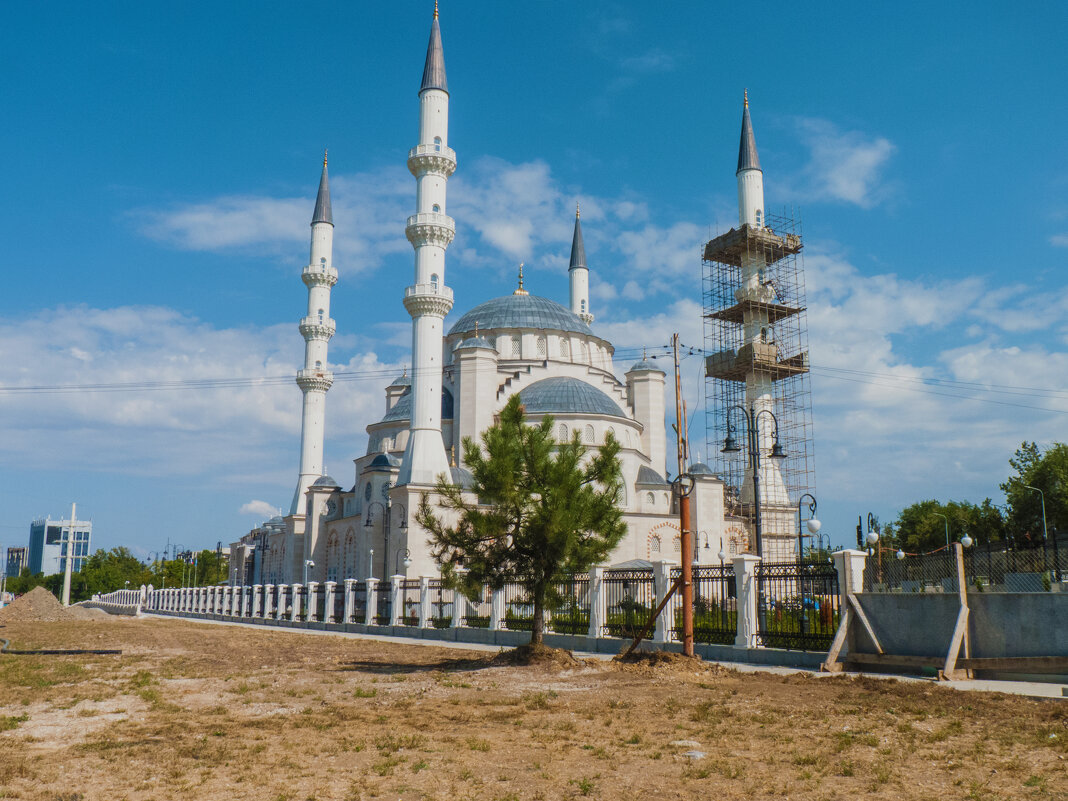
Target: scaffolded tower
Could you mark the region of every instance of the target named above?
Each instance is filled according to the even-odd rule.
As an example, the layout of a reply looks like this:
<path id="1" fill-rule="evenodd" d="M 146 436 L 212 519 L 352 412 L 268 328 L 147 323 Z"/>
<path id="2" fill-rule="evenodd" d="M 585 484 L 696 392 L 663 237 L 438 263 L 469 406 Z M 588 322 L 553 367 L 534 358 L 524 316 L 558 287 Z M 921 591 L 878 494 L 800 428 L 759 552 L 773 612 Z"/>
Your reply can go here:
<path id="1" fill-rule="evenodd" d="M 727 513 L 743 520 L 748 534 L 747 551 L 756 552 L 755 529 L 757 508 L 749 449 L 748 427 L 753 424 L 735 406 L 756 419 L 759 460 L 762 555 L 770 562 L 797 558 L 797 506 L 800 496 L 813 490 L 814 474 L 808 358 L 808 338 L 800 224 L 795 217 L 765 214 L 760 169 L 746 105 L 738 170 L 741 224 L 706 243 L 703 254 L 703 295 L 706 362 L 706 431 L 709 453 L 715 455 L 715 470 L 727 483 Z M 721 452 L 729 434 L 740 444 L 741 453 Z M 780 448 L 785 457 L 776 458 Z"/>

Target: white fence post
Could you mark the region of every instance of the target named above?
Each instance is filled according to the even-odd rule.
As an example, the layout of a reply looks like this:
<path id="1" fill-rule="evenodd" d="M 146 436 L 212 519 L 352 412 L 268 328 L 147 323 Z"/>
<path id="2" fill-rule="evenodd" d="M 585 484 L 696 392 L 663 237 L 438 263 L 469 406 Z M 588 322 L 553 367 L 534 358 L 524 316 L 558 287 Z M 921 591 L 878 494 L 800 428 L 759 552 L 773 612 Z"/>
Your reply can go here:
<path id="1" fill-rule="evenodd" d="M 655 605 L 659 604 L 667 594 L 671 586 L 671 574 L 672 562 L 658 561 L 653 564 L 654 589 Z M 674 605 L 669 602 L 656 620 L 653 641 L 659 643 L 668 643 L 671 627 L 668 621 Z"/>
<path id="2" fill-rule="evenodd" d="M 494 631 L 501 630 L 505 615 L 504 611 L 505 603 L 505 597 L 503 589 L 499 591 L 493 591 L 491 597 L 491 611 L 489 628 Z"/>
<path id="3" fill-rule="evenodd" d="M 404 585 L 404 576 L 400 575 L 393 575 L 391 578 L 391 599 L 390 622 L 390 626 L 397 626 L 401 625 L 404 611 L 404 602 L 405 598 Z"/>
<path id="4" fill-rule="evenodd" d="M 262 585 L 257 584 L 252 587 L 251 617 L 258 618 L 261 616 L 262 606 L 262 593 L 263 589 Z"/>
<path id="5" fill-rule="evenodd" d="M 317 620 L 317 608 L 319 582 L 309 581 L 306 586 L 305 621 L 313 621 Z"/>
<path id="6" fill-rule="evenodd" d="M 277 590 L 277 599 L 275 611 L 275 620 L 283 620 L 285 613 L 287 601 L 287 585 L 283 584 L 278 584 L 276 588 Z"/>
<path id="7" fill-rule="evenodd" d="M 418 624 L 420 628 L 427 628 L 432 626 L 431 603 L 429 584 L 430 580 L 428 576 L 420 576 L 420 593 L 419 616 Z"/>
<path id="8" fill-rule="evenodd" d="M 365 625 L 372 625 L 376 623 L 378 594 L 377 589 L 378 579 L 369 576 L 366 581 L 366 589 L 367 595 L 365 609 Z"/>
<path id="9" fill-rule="evenodd" d="M 760 557 L 750 554 L 741 554 L 732 558 L 736 581 L 737 599 L 737 630 L 735 646 L 741 648 L 753 648 L 757 646 L 758 621 L 758 585 L 756 577 L 756 570 L 761 561 Z"/>
<path id="10" fill-rule="evenodd" d="M 292 584 L 291 589 L 290 621 L 294 622 L 300 619 L 301 591 L 302 584 Z"/>
<path id="11" fill-rule="evenodd" d="M 347 624 L 351 622 L 354 614 L 355 594 L 356 579 L 344 579 L 343 617 L 342 623 Z"/>
<path id="12" fill-rule="evenodd" d="M 337 623 L 334 612 L 336 604 L 335 605 L 336 582 L 332 581 L 327 581 L 324 585 L 324 610 L 323 619 L 324 623 Z"/>
<path id="13" fill-rule="evenodd" d="M 589 572 L 589 623 L 587 636 L 591 638 L 597 638 L 601 636 L 602 629 L 606 622 L 606 598 L 603 588 L 603 582 L 604 566 L 593 566 Z"/>

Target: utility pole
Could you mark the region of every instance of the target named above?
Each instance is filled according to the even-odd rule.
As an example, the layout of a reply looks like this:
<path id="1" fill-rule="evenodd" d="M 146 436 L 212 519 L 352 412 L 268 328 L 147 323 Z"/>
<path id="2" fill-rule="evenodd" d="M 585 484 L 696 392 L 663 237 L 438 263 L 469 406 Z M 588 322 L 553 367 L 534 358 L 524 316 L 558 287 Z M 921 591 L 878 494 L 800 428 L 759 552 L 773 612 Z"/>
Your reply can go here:
<path id="1" fill-rule="evenodd" d="M 686 446 L 685 420 L 683 410 L 679 361 L 679 336 L 676 332 L 672 338 L 674 366 L 676 413 L 677 461 L 678 468 L 676 481 L 678 489 L 681 536 L 683 631 L 683 653 L 687 656 L 694 656 L 692 562 L 693 558 L 692 535 L 690 528 L 690 504 L 689 495 L 692 490 L 692 481 L 688 486 L 684 485 Z"/>
<path id="2" fill-rule="evenodd" d="M 66 559 L 64 573 L 64 579 L 61 602 L 64 607 L 69 606 L 70 602 L 70 591 L 72 576 L 75 520 L 76 504 L 72 502 L 71 516 L 68 531 L 66 551 Z"/>

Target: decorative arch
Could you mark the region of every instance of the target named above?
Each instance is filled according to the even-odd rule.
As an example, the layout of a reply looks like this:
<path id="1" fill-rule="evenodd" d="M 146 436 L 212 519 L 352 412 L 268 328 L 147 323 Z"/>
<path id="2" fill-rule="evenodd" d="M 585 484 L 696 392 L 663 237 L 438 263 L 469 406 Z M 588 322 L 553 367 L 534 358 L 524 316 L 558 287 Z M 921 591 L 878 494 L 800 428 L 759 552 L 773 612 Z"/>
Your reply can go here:
<path id="1" fill-rule="evenodd" d="M 356 565 L 356 558 L 357 554 L 356 539 L 354 530 L 351 526 L 346 532 L 344 546 L 344 574 L 342 578 L 357 578 Z"/>
<path id="2" fill-rule="evenodd" d="M 663 522 L 653 527 L 647 536 L 647 550 L 650 560 L 654 560 L 653 542 L 655 539 L 658 545 L 657 557 L 661 559 L 665 558 L 664 551 L 664 545 L 668 540 L 681 535 L 678 524 L 669 522 Z"/>

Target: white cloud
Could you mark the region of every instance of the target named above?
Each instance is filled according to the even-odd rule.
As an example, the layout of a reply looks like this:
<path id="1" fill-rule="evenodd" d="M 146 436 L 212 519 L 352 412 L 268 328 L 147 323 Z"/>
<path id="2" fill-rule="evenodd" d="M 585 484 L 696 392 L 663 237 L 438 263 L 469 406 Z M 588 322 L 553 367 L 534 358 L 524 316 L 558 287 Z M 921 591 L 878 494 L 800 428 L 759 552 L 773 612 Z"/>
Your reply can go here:
<path id="1" fill-rule="evenodd" d="M 1050 237 L 1050 244 L 1056 247 L 1068 248 L 1068 234 L 1058 234 Z"/>
<path id="2" fill-rule="evenodd" d="M 249 514 L 254 515 L 262 519 L 268 519 L 280 513 L 279 509 L 266 501 L 258 500 L 253 500 L 241 505 L 239 512 L 241 514 Z"/>
<path id="3" fill-rule="evenodd" d="M 843 131 L 827 120 L 812 118 L 798 120 L 799 133 L 810 151 L 810 158 L 802 174 L 801 192 L 811 198 L 844 201 L 867 209 L 876 205 L 887 197 L 888 189 L 881 179 L 887 163 L 896 150 L 895 145 L 884 137 L 868 135 L 858 131 Z"/>

